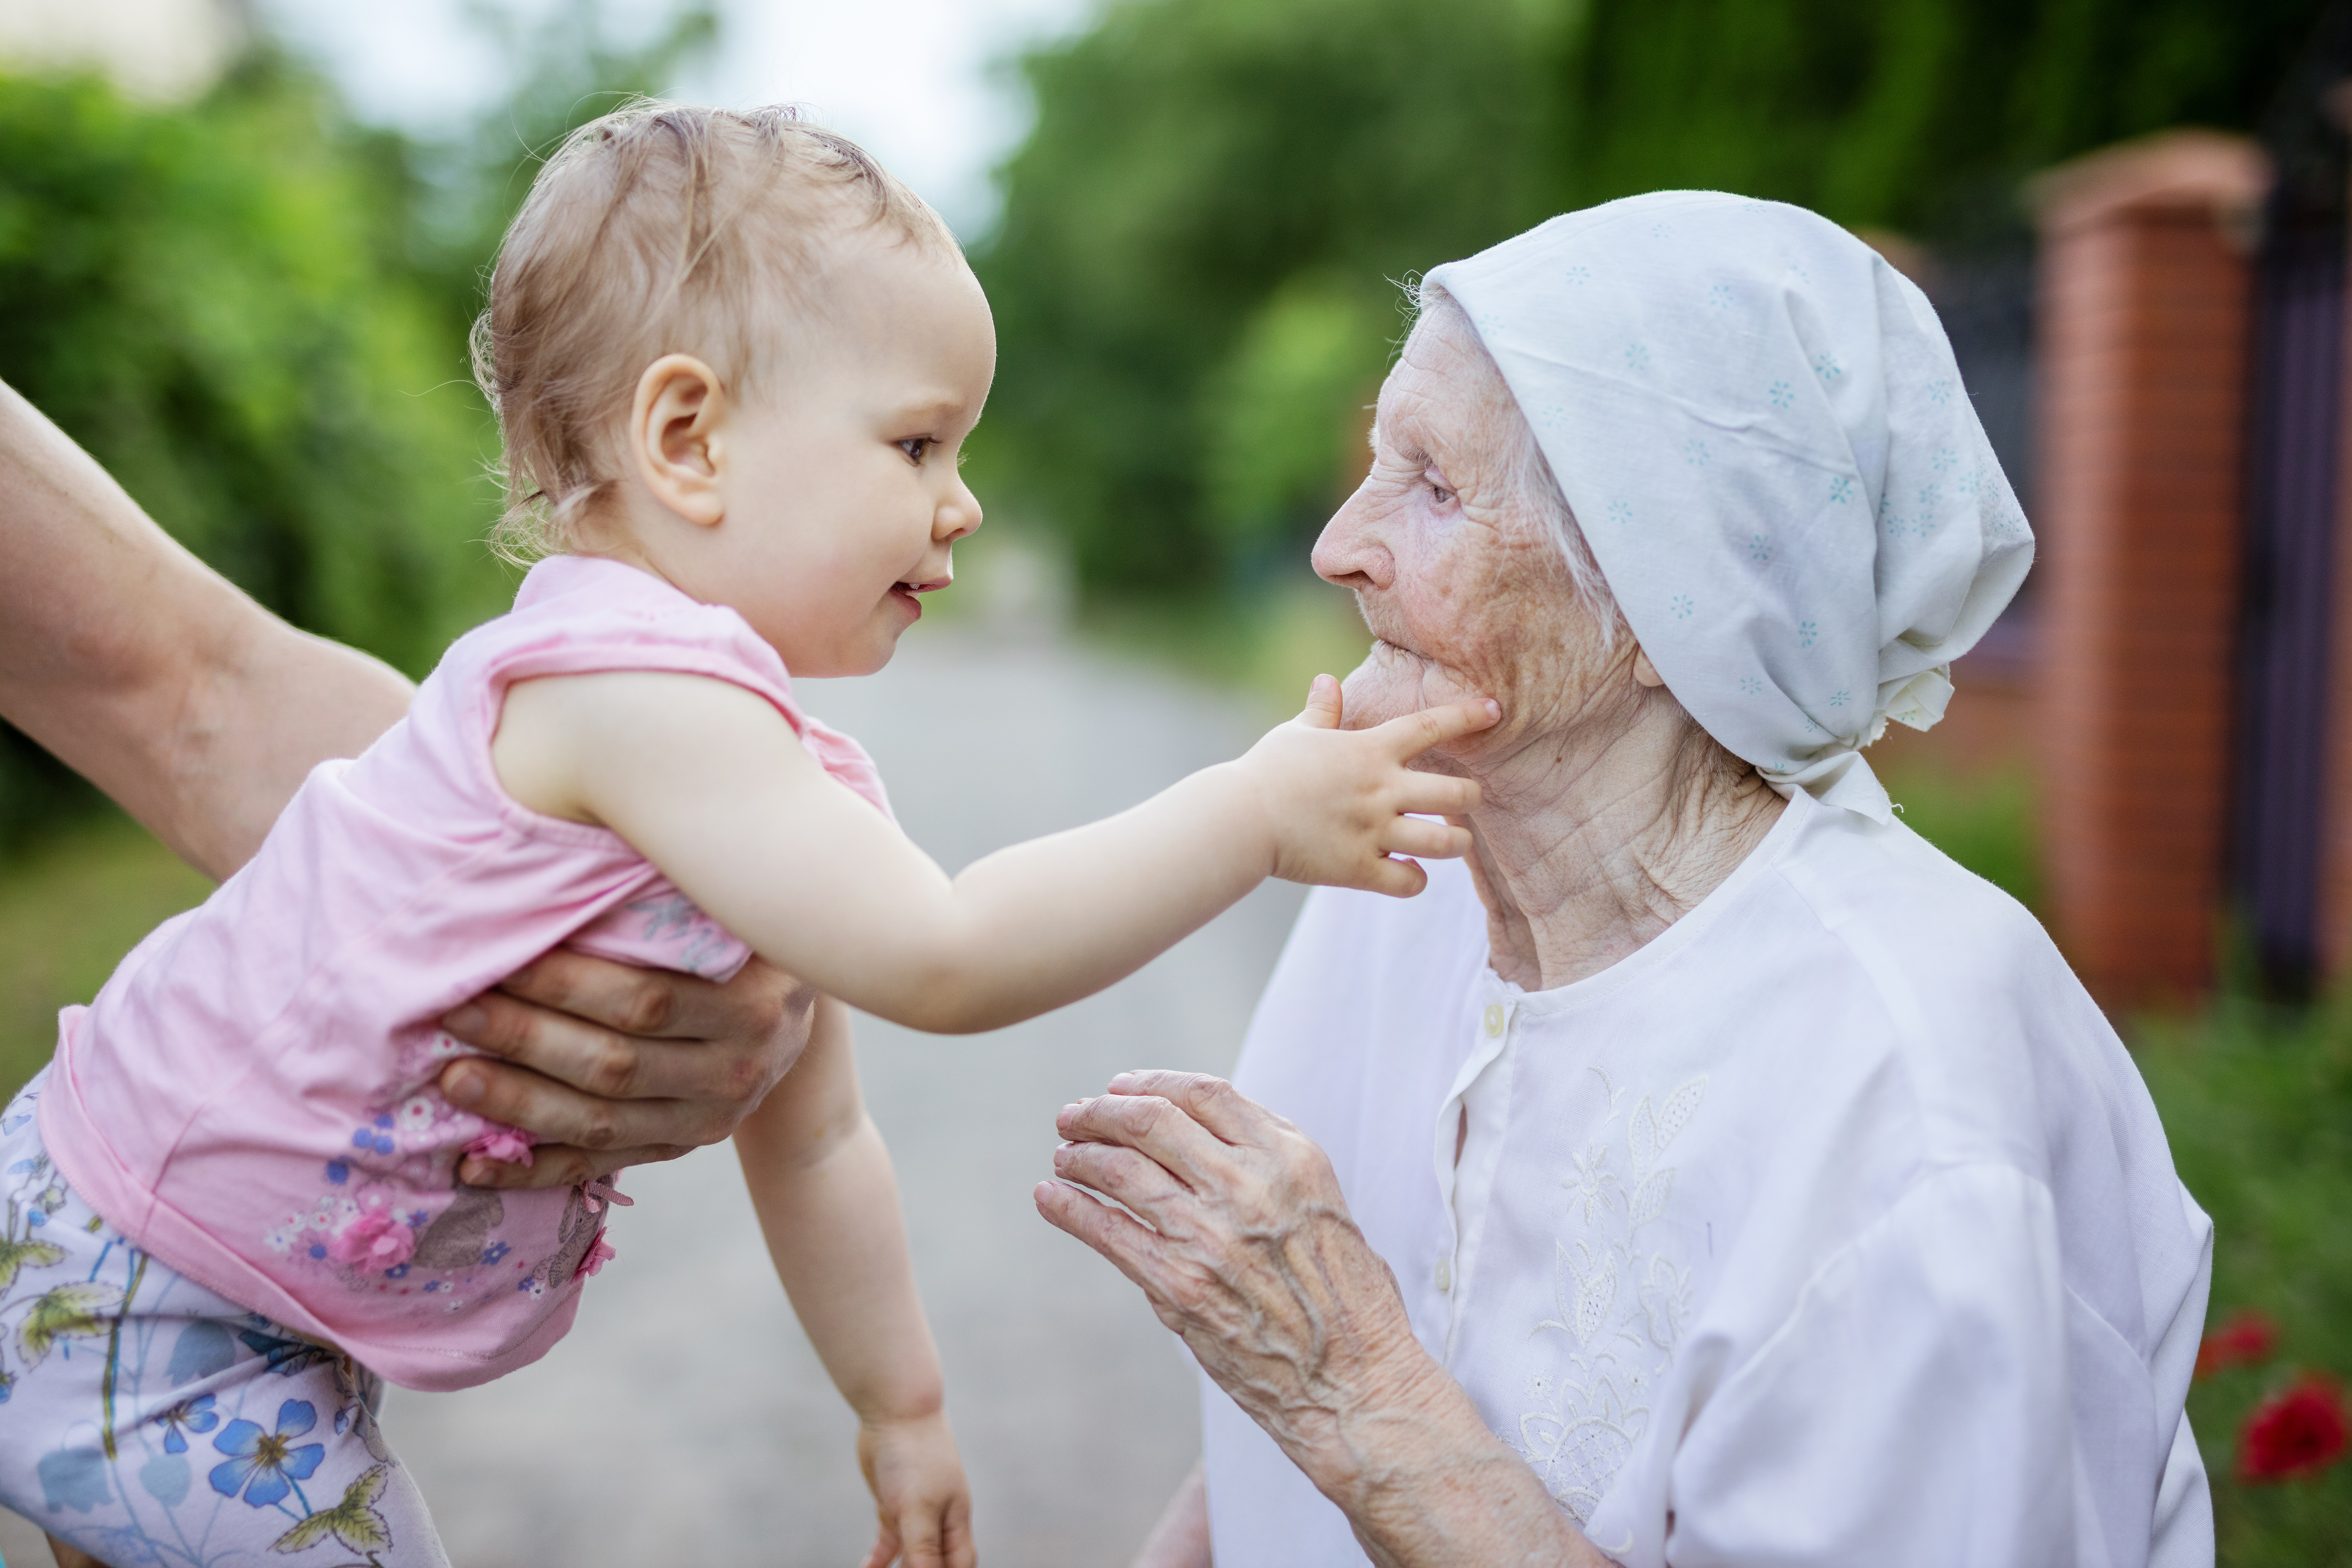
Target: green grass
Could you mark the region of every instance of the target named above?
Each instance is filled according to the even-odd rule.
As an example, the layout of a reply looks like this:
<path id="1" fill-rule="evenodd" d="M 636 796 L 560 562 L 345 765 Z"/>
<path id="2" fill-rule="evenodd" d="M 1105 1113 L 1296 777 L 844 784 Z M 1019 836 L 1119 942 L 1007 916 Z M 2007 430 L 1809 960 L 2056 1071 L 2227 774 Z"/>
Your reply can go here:
<path id="1" fill-rule="evenodd" d="M 0 872 L 0 1079 L 9 1095 L 50 1058 L 56 1043 L 57 1014 L 61 1005 L 89 1000 L 130 949 L 166 918 L 203 900 L 213 885 L 131 822 L 110 813 L 52 835 L 49 841 Z"/>

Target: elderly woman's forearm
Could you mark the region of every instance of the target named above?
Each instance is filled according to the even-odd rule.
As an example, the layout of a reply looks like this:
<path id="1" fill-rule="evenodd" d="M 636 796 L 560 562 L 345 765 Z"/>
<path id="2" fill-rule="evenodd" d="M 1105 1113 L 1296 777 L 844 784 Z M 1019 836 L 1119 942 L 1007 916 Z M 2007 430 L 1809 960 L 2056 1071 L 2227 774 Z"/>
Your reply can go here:
<path id="1" fill-rule="evenodd" d="M 1594 1549 L 1525 1462 L 1486 1427 L 1464 1389 L 1416 1345 L 1410 1356 L 1397 1356 L 1380 1385 L 1337 1412 L 1321 1440 L 1289 1455 L 1347 1516 L 1369 1556 L 1382 1568 L 1602 1568 L 1612 1561 Z"/>
<path id="2" fill-rule="evenodd" d="M 163 532 L 99 466 L 19 395 L 0 384 L 0 546 L 12 564 L 0 584 L 0 714 L 89 778 L 200 869 L 223 877 L 248 858 L 301 778 L 320 759 L 355 753 L 405 710 L 408 683 L 375 660 L 288 628 Z"/>

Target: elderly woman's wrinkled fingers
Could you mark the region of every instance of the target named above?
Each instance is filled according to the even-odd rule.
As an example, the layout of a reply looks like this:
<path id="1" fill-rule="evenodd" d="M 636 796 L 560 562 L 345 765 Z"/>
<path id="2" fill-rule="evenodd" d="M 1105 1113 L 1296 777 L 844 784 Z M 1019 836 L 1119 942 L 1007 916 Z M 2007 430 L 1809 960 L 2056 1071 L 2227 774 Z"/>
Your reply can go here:
<path id="1" fill-rule="evenodd" d="M 1160 1163 L 1135 1150 L 1110 1143 L 1077 1142 L 1058 1145 L 1053 1156 L 1053 1172 L 1057 1179 L 1082 1186 L 1116 1202 L 1157 1225 L 1157 1213 L 1169 1200 L 1189 1196 L 1193 1190 Z"/>
<path id="2" fill-rule="evenodd" d="M 1042 1217 L 1095 1249 L 1144 1292 L 1165 1327 L 1192 1342 L 1205 1330 L 1212 1337 L 1233 1338 L 1240 1300 L 1221 1270 L 1214 1246 L 1204 1250 L 1198 1240 L 1171 1241 L 1103 1201 L 1066 1184 L 1049 1181 L 1038 1184 L 1032 1195 Z"/>
<path id="3" fill-rule="evenodd" d="M 1227 1144 L 1258 1146 L 1267 1144 L 1279 1133 L 1295 1130 L 1288 1121 L 1241 1094 L 1229 1081 L 1213 1075 L 1160 1069 L 1123 1071 L 1109 1081 L 1106 1092 L 1114 1096 L 1155 1096 L 1175 1106 Z"/>
<path id="4" fill-rule="evenodd" d="M 1465 829 L 1418 816 L 1398 816 L 1381 836 L 1379 847 L 1387 855 L 1440 858 L 1458 858 L 1467 854 L 1473 842 L 1471 834 Z"/>
<path id="5" fill-rule="evenodd" d="M 1131 1215 L 1069 1184 L 1051 1180 L 1039 1183 L 1033 1190 L 1033 1200 L 1043 1218 L 1096 1250 L 1148 1294 L 1156 1292 L 1157 1275 L 1167 1244 L 1158 1235 Z"/>
<path id="6" fill-rule="evenodd" d="M 1423 710 L 1387 721 L 1370 732 L 1386 742 L 1398 761 L 1408 761 L 1431 749 L 1496 724 L 1503 715 L 1500 704 L 1491 699 L 1477 699 Z"/>
<path id="7" fill-rule="evenodd" d="M 1214 1181 L 1231 1155 L 1228 1146 L 1172 1101 L 1157 1096 L 1104 1095 L 1065 1107 L 1056 1116 L 1056 1130 L 1072 1143 L 1117 1145 L 1131 1150 L 1166 1168 L 1176 1178 L 1194 1187 Z"/>

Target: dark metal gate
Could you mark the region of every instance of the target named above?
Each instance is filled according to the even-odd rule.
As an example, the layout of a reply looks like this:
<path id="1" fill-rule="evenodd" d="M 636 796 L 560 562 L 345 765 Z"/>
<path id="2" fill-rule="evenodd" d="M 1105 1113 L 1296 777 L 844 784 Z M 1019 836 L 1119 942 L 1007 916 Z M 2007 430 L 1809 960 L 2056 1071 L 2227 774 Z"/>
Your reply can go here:
<path id="1" fill-rule="evenodd" d="M 2347 143 L 2340 114 L 2352 72 L 2352 5 L 2332 8 L 2274 107 L 2263 136 L 2279 177 L 2266 206 L 2254 272 L 2243 605 L 2238 660 L 2237 747 L 2231 818 L 2230 885 L 2264 990 L 2288 999 L 2308 995 L 2318 970 L 2318 922 L 2332 642 L 2347 269 Z"/>

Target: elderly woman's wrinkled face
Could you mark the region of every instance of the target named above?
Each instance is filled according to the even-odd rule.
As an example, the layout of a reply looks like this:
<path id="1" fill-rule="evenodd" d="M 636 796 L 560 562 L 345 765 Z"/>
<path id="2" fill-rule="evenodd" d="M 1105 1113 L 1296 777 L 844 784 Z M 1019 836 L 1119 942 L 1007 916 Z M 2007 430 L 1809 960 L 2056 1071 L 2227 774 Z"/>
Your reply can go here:
<path id="1" fill-rule="evenodd" d="M 1458 309 L 1440 304 L 1423 315 L 1380 395 L 1371 473 L 1325 528 L 1312 557 L 1320 576 L 1353 590 L 1376 641 L 1367 659 L 1344 682 L 1347 726 L 1354 729 L 1469 696 L 1490 695 L 1504 705 L 1502 725 L 1454 748 L 1463 756 L 1496 754 L 1575 717 L 1612 663 L 1597 620 L 1578 600 L 1556 540 L 1521 479 L 1524 425 L 1507 386 Z"/>

